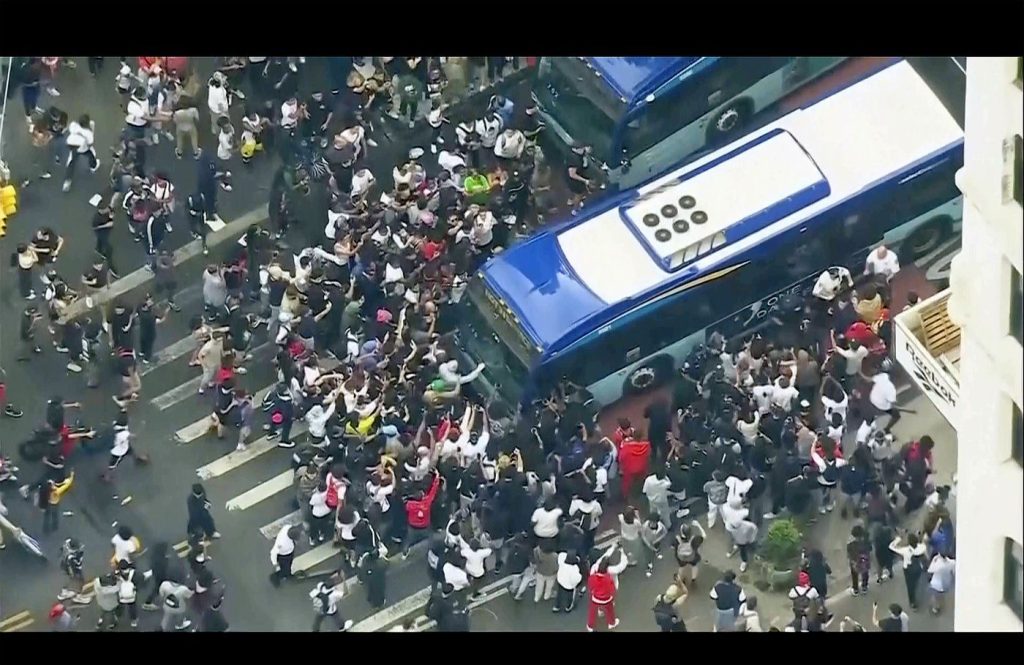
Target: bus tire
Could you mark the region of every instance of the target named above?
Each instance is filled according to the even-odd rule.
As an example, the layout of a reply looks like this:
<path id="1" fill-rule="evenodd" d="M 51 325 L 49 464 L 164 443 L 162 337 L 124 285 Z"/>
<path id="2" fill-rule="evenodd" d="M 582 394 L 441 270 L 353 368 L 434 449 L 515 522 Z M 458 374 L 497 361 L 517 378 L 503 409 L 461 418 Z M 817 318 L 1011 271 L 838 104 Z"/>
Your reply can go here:
<path id="1" fill-rule="evenodd" d="M 936 249 L 950 234 L 952 230 L 952 218 L 946 215 L 941 215 L 927 221 L 912 232 L 901 244 L 900 248 L 901 260 L 912 261 L 924 256 Z"/>
<path id="2" fill-rule="evenodd" d="M 749 98 L 741 98 L 732 101 L 717 113 L 708 127 L 708 137 L 709 141 L 722 137 L 732 136 L 738 130 L 745 125 L 751 114 L 753 104 Z"/>
<path id="3" fill-rule="evenodd" d="M 623 387 L 623 394 L 628 395 L 638 395 L 663 385 L 671 375 L 673 364 L 672 357 L 663 355 L 654 357 L 643 365 L 633 370 L 627 377 Z"/>

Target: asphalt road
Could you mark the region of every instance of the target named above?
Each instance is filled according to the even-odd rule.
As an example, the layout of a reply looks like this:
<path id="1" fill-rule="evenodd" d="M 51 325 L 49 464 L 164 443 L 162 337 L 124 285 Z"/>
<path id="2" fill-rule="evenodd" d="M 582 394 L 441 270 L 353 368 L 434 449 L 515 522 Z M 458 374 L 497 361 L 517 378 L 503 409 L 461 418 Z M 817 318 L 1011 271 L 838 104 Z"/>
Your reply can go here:
<path id="1" fill-rule="evenodd" d="M 143 372 L 142 400 L 131 408 L 131 429 L 137 436 L 138 448 L 153 458 L 149 467 L 122 466 L 112 487 L 96 479 L 106 463 L 106 452 L 73 458 L 77 481 L 60 506 L 73 514 L 63 517 L 57 534 L 43 536 L 41 512 L 20 499 L 9 482 L 1 489 L 12 521 L 37 538 L 54 560 L 65 537 L 74 536 L 85 544 L 88 576 L 106 568 L 114 522 L 130 525 L 148 547 L 161 539 L 183 550 L 187 516 L 185 501 L 199 470 L 213 463 L 214 475 L 204 482 L 223 538 L 213 546 L 211 568 L 227 584 L 226 617 L 236 627 L 249 630 L 308 630 L 312 616 L 308 592 L 314 581 L 273 589 L 267 580 L 273 524 L 295 512 L 290 483 L 283 480 L 292 453 L 258 442 L 252 446 L 263 454 L 227 459 L 235 443 L 196 434 L 189 444 L 175 441 L 178 431 L 205 418 L 212 409 L 212 396 L 196 396 L 198 369 L 188 367 L 188 319 L 202 309 L 200 285 L 182 284 L 176 300 L 183 309 L 160 326 L 156 346 L 160 359 Z M 117 410 L 110 397 L 117 384 L 111 376 L 96 390 L 86 390 L 84 377 L 65 372 L 66 358 L 41 341 L 47 352 L 27 363 L 16 363 L 16 327 L 4 324 L 0 350 L 12 400 L 27 413 L 21 420 L 4 420 L 0 443 L 3 454 L 17 457 L 16 448 L 43 420 L 45 400 L 54 393 L 82 401 L 84 421 L 99 428 L 110 424 Z M 57 267 L 71 282 L 87 267 L 92 252 L 91 209 L 87 201 L 103 183 L 99 174 L 78 173 L 70 193 L 60 193 L 60 177 L 32 184 L 0 247 L 8 253 L 43 223 L 52 225 L 68 241 Z M 12 543 L 0 555 L 0 631 L 48 629 L 44 617 L 63 581 L 54 561 L 47 565 Z M 88 111 L 97 121 L 98 144 L 119 130 L 122 116 L 111 83 L 90 80 L 83 64 L 65 80 L 59 80 L 62 107 L 75 114 Z M 388 179 L 392 168 L 414 146 L 427 146 L 429 134 L 422 122 L 414 130 L 390 126 L 372 136 L 379 145 L 368 150 L 368 167 L 381 178 Z M 220 215 L 228 221 L 265 203 L 275 163 L 255 161 L 250 174 L 237 167 L 234 192 L 223 196 Z M 148 156 L 155 169 L 167 167 L 182 196 L 195 184 L 194 163 L 175 160 L 172 147 L 160 144 Z M 272 385 L 271 346 L 260 331 L 252 344 L 258 348 L 249 373 L 239 383 L 253 393 Z M 426 583 L 422 560 L 396 561 L 391 574 L 395 598 Z M 320 193 L 316 189 L 304 206 L 306 215 L 290 240 L 296 245 L 319 238 L 325 221 L 317 218 Z M 120 226 L 115 233 L 115 257 L 123 273 L 142 264 L 143 252 Z M 5 320 L 16 321 L 23 306 L 11 274 L 5 272 L 0 296 Z M 4 158 L 16 168 L 19 148 L 29 150 L 25 129 L 12 121 Z M 304 559 L 315 570 L 337 564 L 335 553 L 327 547 Z M 343 610 L 359 620 L 373 612 L 362 597 L 354 593 Z M 171 248 L 188 241 L 185 220 L 178 220 Z M 37 465 L 22 463 L 22 481 L 34 481 L 39 473 Z M 319 63 L 310 58 L 308 89 L 317 81 Z M 520 100 L 528 94 L 527 86 L 517 83 L 509 96 Z M 143 616 L 142 630 L 153 628 L 160 616 Z M 85 619 L 94 621 L 95 609 L 85 608 Z M 244 507 L 230 512 L 225 507 L 231 501 Z"/>

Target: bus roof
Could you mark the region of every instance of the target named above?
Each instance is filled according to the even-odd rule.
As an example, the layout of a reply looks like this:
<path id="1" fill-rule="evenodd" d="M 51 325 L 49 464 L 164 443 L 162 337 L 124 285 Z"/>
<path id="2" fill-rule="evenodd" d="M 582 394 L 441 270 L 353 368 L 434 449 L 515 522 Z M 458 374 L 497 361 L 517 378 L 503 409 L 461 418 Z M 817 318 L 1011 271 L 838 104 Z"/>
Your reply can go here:
<path id="1" fill-rule="evenodd" d="M 645 185 L 612 198 L 588 213 L 495 256 L 482 270 L 485 280 L 505 299 L 536 344 L 546 350 L 560 350 L 579 336 L 607 323 L 660 294 L 679 287 L 744 254 L 767 239 L 899 173 L 941 155 L 963 142 L 963 131 L 909 63 L 902 61 L 811 105 L 791 113 L 726 146 Z M 688 195 L 707 204 L 707 222 L 714 246 L 682 261 L 676 257 L 693 243 L 651 241 L 644 231 L 643 215 Z M 656 245 L 674 243 L 676 252 L 658 251 Z M 558 280 L 542 279 L 552 271 L 560 275 Z"/>
<path id="2" fill-rule="evenodd" d="M 633 56 L 629 57 L 589 57 L 585 59 L 619 96 L 625 98 L 630 106 L 637 100 L 653 92 L 670 79 L 704 58 L 698 57 L 674 57 Z"/>

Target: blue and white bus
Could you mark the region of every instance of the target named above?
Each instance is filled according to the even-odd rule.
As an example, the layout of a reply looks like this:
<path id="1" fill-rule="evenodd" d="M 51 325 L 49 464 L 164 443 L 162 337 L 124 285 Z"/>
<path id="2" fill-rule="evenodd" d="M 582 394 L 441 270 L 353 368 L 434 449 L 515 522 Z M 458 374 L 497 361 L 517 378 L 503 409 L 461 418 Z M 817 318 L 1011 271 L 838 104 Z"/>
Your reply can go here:
<path id="1" fill-rule="evenodd" d="M 539 64 L 535 98 L 560 150 L 578 141 L 592 146 L 594 157 L 609 168 L 609 183 L 620 188 L 632 187 L 665 171 L 707 145 L 719 145 L 737 136 L 752 117 L 794 90 L 838 65 L 846 58 L 835 57 L 544 57 Z"/>
<path id="2" fill-rule="evenodd" d="M 472 359 L 486 362 L 480 388 L 489 393 L 499 384 L 503 399 L 526 402 L 545 392 L 563 376 L 589 389 L 600 404 L 608 405 L 626 393 L 637 392 L 665 381 L 693 348 L 717 330 L 730 339 L 763 327 L 770 311 L 787 294 L 808 292 L 819 273 L 832 265 L 862 266 L 869 250 L 883 242 L 897 250 L 905 262 L 928 253 L 957 234 L 963 206 L 953 176 L 963 162 L 963 130 L 912 66 L 903 60 L 793 112 L 716 151 L 647 184 L 614 197 L 491 258 L 473 278 L 461 302 L 460 348 Z"/>

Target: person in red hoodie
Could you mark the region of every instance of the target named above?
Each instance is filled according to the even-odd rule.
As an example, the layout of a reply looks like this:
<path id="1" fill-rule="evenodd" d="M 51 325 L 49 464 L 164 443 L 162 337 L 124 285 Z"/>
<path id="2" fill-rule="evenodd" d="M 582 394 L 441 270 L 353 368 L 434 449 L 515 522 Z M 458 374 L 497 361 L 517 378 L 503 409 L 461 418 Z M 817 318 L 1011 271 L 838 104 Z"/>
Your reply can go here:
<path id="1" fill-rule="evenodd" d="M 419 541 L 429 539 L 431 535 L 431 508 L 438 491 L 440 483 L 440 476 L 435 468 L 432 472 L 433 476 L 429 490 L 425 493 L 421 491 L 406 499 L 405 508 L 407 514 L 408 530 L 404 545 L 403 559 L 408 557 L 411 547 Z"/>
<path id="2" fill-rule="evenodd" d="M 619 619 L 615 616 L 614 600 L 616 592 L 616 585 L 614 577 L 608 570 L 608 559 L 604 558 L 599 562 L 596 572 L 592 572 L 586 582 L 590 593 L 590 599 L 587 622 L 587 632 L 593 632 L 599 610 L 603 615 L 609 630 L 616 628 L 619 624 Z"/>
<path id="3" fill-rule="evenodd" d="M 636 440 L 631 433 L 626 435 L 619 446 L 618 463 L 622 479 L 621 481 L 622 497 L 628 499 L 630 492 L 635 480 L 642 482 L 648 474 L 648 469 L 651 447 L 649 442 Z"/>

